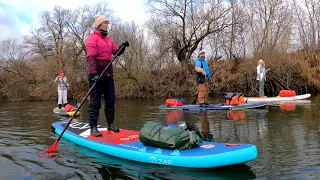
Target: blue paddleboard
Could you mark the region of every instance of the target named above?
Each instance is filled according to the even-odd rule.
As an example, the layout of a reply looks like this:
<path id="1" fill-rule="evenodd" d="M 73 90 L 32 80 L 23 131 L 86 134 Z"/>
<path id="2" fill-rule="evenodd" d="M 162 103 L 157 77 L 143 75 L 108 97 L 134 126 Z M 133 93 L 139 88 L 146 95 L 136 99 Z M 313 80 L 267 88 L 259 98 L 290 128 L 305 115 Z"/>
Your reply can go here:
<path id="1" fill-rule="evenodd" d="M 265 108 L 269 105 L 265 102 L 258 102 L 254 103 L 247 103 L 240 105 L 235 106 L 229 105 L 210 105 L 205 107 L 201 107 L 197 104 L 198 105 L 187 104 L 189 105 L 175 106 L 170 106 L 164 105 L 164 104 L 159 106 L 160 109 L 170 109 L 189 110 L 234 110 L 253 109 L 260 109 Z"/>
<path id="2" fill-rule="evenodd" d="M 193 168 L 210 168 L 244 163 L 253 160 L 257 157 L 257 149 L 255 145 L 249 144 L 234 144 L 210 142 L 204 142 L 198 147 L 188 150 L 173 150 L 147 146 L 140 142 L 139 137 L 139 131 L 121 129 L 118 133 L 107 130 L 106 126 L 98 126 L 99 131 L 102 133 L 103 137 L 94 137 L 90 135 L 90 127 L 88 123 L 82 122 L 71 122 L 71 123 L 63 135 L 63 138 L 82 146 L 116 157 L 139 162 L 164 165 L 173 166 Z M 60 121 L 52 124 L 53 131 L 60 135 L 68 122 Z"/>

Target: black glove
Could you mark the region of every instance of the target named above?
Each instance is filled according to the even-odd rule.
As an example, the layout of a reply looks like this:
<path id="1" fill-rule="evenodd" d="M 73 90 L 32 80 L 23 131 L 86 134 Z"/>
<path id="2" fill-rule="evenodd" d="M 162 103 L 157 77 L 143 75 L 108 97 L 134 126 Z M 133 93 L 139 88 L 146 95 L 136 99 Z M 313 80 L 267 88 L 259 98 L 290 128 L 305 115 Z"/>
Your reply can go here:
<path id="1" fill-rule="evenodd" d="M 128 41 L 126 41 L 123 43 L 121 44 L 125 47 L 128 47 L 129 45 Z"/>
<path id="2" fill-rule="evenodd" d="M 93 74 L 92 80 L 97 82 L 103 80 L 99 77 L 101 76 L 97 73 Z"/>
<path id="3" fill-rule="evenodd" d="M 118 53 L 118 56 L 122 54 L 123 54 L 123 53 L 125 50 L 128 45 L 129 47 L 129 45 L 128 41 L 125 41 L 125 42 L 121 44 L 121 45 L 118 49 L 116 53 L 117 55 Z"/>

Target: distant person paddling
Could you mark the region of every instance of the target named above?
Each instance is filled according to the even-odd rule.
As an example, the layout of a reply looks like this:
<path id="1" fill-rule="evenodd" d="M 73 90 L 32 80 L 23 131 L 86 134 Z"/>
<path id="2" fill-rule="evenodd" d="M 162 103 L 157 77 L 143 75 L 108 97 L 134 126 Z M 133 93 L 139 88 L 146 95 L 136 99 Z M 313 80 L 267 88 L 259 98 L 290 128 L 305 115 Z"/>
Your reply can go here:
<path id="1" fill-rule="evenodd" d="M 208 96 L 209 86 L 209 82 L 211 82 L 211 78 L 209 66 L 206 60 L 205 59 L 205 51 L 203 50 L 201 50 L 198 55 L 198 57 L 195 61 L 196 80 L 198 88 L 198 102 L 200 106 L 201 107 L 205 107 L 209 105 L 208 102 Z"/>
<path id="2" fill-rule="evenodd" d="M 265 96 L 264 94 L 264 90 L 266 78 L 266 74 L 270 69 L 271 68 L 266 69 L 265 67 L 265 63 L 261 58 L 258 62 L 257 71 L 257 79 L 259 86 L 259 97 L 261 97 Z"/>
<path id="3" fill-rule="evenodd" d="M 67 105 L 67 96 L 69 88 L 69 84 L 67 79 L 68 78 L 64 76 L 64 72 L 63 70 L 59 70 L 58 72 L 58 76 L 55 78 L 54 83 L 58 82 L 58 89 L 57 87 L 58 95 L 58 105 L 60 110 L 62 108 L 62 104 L 63 106 Z"/>

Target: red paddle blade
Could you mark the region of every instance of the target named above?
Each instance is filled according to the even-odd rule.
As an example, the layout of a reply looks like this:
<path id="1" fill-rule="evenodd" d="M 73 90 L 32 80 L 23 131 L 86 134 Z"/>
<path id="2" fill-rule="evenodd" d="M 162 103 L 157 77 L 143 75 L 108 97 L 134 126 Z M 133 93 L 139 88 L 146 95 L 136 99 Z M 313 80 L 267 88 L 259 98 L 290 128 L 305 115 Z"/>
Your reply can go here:
<path id="1" fill-rule="evenodd" d="M 45 153 L 53 153 L 58 151 L 58 141 L 55 141 L 55 142 L 52 146 L 47 149 Z"/>

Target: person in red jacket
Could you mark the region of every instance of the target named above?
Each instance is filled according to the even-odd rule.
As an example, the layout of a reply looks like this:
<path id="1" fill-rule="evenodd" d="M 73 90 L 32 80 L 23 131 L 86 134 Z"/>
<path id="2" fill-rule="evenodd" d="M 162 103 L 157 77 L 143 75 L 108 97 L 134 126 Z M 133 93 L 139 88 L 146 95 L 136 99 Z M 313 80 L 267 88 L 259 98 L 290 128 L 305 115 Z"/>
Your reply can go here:
<path id="1" fill-rule="evenodd" d="M 89 36 L 85 44 L 87 53 L 88 71 L 89 86 L 92 87 L 96 81 L 96 84 L 92 91 L 90 95 L 90 102 L 88 112 L 90 128 L 91 128 L 91 135 L 96 136 L 102 136 L 101 132 L 99 132 L 97 128 L 97 124 L 99 117 L 99 110 L 101 107 L 101 103 L 102 95 L 103 93 L 104 105 L 105 105 L 104 110 L 105 116 L 107 123 L 107 127 L 109 131 L 119 132 L 119 128 L 115 127 L 113 123 L 114 119 L 115 107 L 115 92 L 114 87 L 113 68 L 111 64 L 100 79 L 100 75 L 112 60 L 112 55 L 121 55 L 129 44 L 127 41 L 119 47 L 116 45 L 108 35 L 108 28 L 109 22 L 108 18 L 102 15 L 96 15 L 94 20 L 94 24 L 96 28 Z"/>

